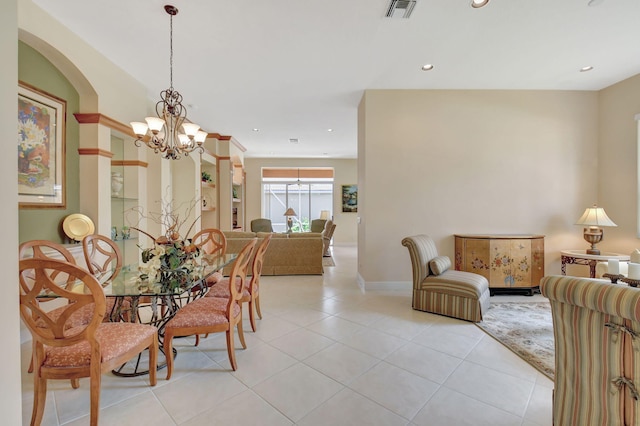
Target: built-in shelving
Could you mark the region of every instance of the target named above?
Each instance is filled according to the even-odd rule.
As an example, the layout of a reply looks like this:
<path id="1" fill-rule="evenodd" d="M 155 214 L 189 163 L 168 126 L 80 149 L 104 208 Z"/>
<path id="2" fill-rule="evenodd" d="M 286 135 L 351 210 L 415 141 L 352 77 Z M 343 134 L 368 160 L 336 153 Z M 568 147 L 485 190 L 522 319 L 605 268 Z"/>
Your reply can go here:
<path id="1" fill-rule="evenodd" d="M 139 247 L 138 232 L 130 228 L 136 223 L 131 223 L 127 213 L 131 211 L 140 205 L 138 184 L 139 172 L 137 163 L 128 162 L 126 156 L 125 139 L 112 134 L 111 141 L 111 151 L 113 155 L 111 162 L 111 237 L 118 245 L 123 255 L 123 264 L 127 265 L 138 263 L 140 252 Z M 129 235 L 126 239 L 122 237 L 127 231 Z"/>
<path id="2" fill-rule="evenodd" d="M 216 213 L 219 195 L 217 191 L 219 178 L 218 175 L 218 162 L 217 157 L 207 150 L 201 154 L 200 161 L 200 174 L 206 173 L 211 177 L 212 181 L 201 181 L 201 229 L 212 228 L 218 228 L 219 219 Z"/>

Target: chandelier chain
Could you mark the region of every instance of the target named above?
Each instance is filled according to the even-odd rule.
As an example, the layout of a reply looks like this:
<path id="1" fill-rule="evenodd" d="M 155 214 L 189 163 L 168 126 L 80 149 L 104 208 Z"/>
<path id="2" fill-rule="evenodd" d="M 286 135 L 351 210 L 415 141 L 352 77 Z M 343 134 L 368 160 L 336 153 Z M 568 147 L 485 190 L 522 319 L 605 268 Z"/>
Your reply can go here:
<path id="1" fill-rule="evenodd" d="M 173 16 L 174 15 L 170 14 L 170 88 L 173 89 Z"/>

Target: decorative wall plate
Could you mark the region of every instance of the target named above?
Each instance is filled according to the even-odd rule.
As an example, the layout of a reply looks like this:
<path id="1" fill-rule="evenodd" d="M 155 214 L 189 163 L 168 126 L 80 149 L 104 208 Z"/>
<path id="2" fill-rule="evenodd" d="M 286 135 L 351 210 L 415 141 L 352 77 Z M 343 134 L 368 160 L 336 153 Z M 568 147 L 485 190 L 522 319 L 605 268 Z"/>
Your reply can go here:
<path id="1" fill-rule="evenodd" d="M 66 217 L 63 222 L 63 229 L 66 235 L 73 240 L 80 241 L 86 236 L 94 233 L 95 227 L 91 219 L 85 215 L 81 214 L 71 214 Z"/>

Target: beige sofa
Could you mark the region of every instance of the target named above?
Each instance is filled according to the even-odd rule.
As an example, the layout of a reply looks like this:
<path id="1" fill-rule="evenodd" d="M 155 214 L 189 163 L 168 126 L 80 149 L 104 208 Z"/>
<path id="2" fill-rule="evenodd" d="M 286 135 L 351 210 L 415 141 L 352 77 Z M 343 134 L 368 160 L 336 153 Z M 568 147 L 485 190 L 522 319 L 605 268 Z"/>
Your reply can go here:
<path id="1" fill-rule="evenodd" d="M 272 233 L 272 238 L 264 259 L 262 275 L 321 275 L 323 271 L 322 263 L 323 255 L 323 242 L 322 233 L 294 233 L 288 234 Z M 223 231 L 227 240 L 227 253 L 237 253 L 253 238 L 263 238 L 268 233 L 262 233 L 230 231 Z M 230 266 L 224 270 L 224 274 L 228 275 L 230 271 Z"/>

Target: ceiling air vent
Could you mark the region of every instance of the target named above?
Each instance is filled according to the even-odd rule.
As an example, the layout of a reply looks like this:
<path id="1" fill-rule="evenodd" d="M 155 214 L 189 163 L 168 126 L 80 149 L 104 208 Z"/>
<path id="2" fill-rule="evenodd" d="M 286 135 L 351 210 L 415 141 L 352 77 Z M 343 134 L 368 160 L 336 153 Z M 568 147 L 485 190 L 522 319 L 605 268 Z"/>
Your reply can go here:
<path id="1" fill-rule="evenodd" d="M 390 4 L 388 8 L 385 16 L 388 18 L 409 18 L 416 4 L 416 0 L 391 0 Z"/>

